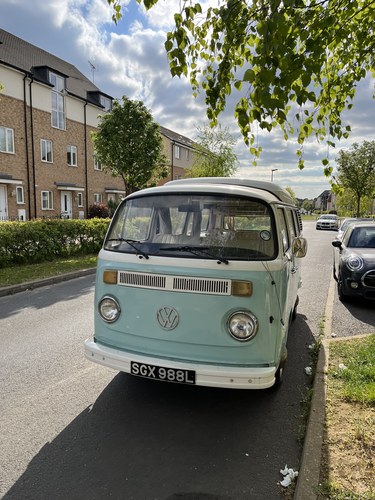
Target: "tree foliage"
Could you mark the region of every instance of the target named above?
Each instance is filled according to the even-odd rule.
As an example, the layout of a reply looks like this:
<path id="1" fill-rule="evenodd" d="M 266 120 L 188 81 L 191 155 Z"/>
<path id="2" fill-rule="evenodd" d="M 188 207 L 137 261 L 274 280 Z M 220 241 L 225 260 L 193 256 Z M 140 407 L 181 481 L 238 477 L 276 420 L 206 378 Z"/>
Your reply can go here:
<path id="1" fill-rule="evenodd" d="M 356 202 L 356 214 L 358 218 L 361 213 L 361 199 L 365 197 L 375 198 L 375 141 L 365 141 L 360 145 L 355 143 L 349 151 L 341 150 L 335 161 L 338 163 L 336 179 L 338 187 L 344 192 L 347 190 L 354 195 Z"/>
<path id="2" fill-rule="evenodd" d="M 226 107 L 233 92 L 238 92 L 234 112 L 240 130 L 252 154 L 258 157 L 262 149 L 257 146 L 257 128 L 266 130 L 281 129 L 285 139 L 294 137 L 298 142 L 297 156 L 300 169 L 304 166 L 303 143 L 312 136 L 329 146 L 335 146 L 335 140 L 348 137 L 351 126 L 343 124 L 341 117 L 343 110 L 351 108 L 357 84 L 370 71 L 374 74 L 374 28 L 371 22 L 375 17 L 375 2 L 371 0 L 219 0 L 217 5 L 204 11 L 201 4 L 184 1 L 174 17 L 175 27 L 167 36 L 165 47 L 169 58 L 171 74 L 175 76 L 187 76 L 190 80 L 194 94 L 203 89 L 208 117 L 212 124 L 216 124 L 220 114 Z M 121 16 L 120 0 L 107 0 L 114 8 L 116 22 Z M 136 0 L 149 9 L 159 0 Z M 322 162 L 328 175 L 333 171 L 325 157 Z"/>
<path id="3" fill-rule="evenodd" d="M 115 99 L 111 112 L 101 116 L 97 132 L 92 133 L 96 158 L 102 164 L 103 168 L 111 172 L 114 177 L 120 177 L 124 180 L 125 194 L 127 195 L 139 189 L 156 184 L 158 180 L 167 176 L 167 160 L 164 153 L 162 138 L 157 124 L 148 110 L 141 101 L 133 101 L 124 96 L 121 103 Z"/>
<path id="4" fill-rule="evenodd" d="M 237 170 L 237 157 L 233 151 L 233 147 L 236 141 L 231 135 L 227 128 L 223 129 L 219 126 L 213 128 L 208 126 L 204 127 L 198 127 L 198 136 L 195 142 L 195 149 L 196 149 L 194 165 L 191 169 L 187 170 L 186 177 L 228 177 L 234 174 Z"/>

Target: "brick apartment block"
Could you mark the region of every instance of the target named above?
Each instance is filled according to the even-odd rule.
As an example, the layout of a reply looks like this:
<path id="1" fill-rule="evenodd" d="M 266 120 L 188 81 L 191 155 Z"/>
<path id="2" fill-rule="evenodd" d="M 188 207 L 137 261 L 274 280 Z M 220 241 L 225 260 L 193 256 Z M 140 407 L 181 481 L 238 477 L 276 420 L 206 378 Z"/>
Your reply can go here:
<path id="1" fill-rule="evenodd" d="M 111 110 L 112 97 L 103 92 L 73 66 L 67 62 L 5 31 L 0 29 L 0 83 L 3 87 L 0 96 L 0 221 L 55 217 L 74 218 L 86 218 L 90 204 L 101 202 L 107 204 L 109 200 L 117 201 L 124 196 L 123 181 L 102 170 L 95 160 L 91 134 L 96 129 L 100 115 Z M 170 165 L 170 177 L 164 181 L 183 177 L 186 169 L 193 165 L 194 144 L 191 140 L 164 127 L 160 127 L 166 154 Z"/>

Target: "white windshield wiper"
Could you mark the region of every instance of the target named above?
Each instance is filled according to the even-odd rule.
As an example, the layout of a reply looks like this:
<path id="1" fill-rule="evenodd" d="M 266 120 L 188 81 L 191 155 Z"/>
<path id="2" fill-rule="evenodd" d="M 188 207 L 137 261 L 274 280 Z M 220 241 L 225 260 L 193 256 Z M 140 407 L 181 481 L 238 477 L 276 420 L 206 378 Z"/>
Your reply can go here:
<path id="1" fill-rule="evenodd" d="M 134 249 L 136 250 L 136 255 L 138 255 L 144 257 L 145 259 L 149 259 L 149 258 L 148 254 L 147 254 L 138 248 L 135 244 L 142 244 L 143 242 L 138 240 L 122 238 L 112 238 L 107 240 L 107 242 L 115 241 L 116 242 L 120 242 L 118 243 L 124 242 L 126 243 Z"/>
<path id="2" fill-rule="evenodd" d="M 206 255 L 212 259 L 217 259 L 218 263 L 222 263 L 229 264 L 229 261 L 225 258 L 219 256 L 208 251 L 209 247 L 193 246 L 180 246 L 176 247 L 163 247 L 158 250 L 175 251 L 186 251 L 198 256 L 202 255 L 202 254 Z"/>

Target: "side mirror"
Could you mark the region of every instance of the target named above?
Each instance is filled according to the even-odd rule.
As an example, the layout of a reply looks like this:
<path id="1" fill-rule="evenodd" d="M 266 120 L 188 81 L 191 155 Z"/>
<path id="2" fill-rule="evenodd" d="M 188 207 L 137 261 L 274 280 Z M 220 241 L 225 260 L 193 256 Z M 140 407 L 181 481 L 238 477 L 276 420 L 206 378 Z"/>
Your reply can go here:
<path id="1" fill-rule="evenodd" d="M 292 252 L 295 257 L 300 258 L 305 257 L 305 256 L 307 252 L 307 241 L 305 238 L 301 237 L 297 237 L 293 239 L 292 246 Z"/>
<path id="2" fill-rule="evenodd" d="M 337 248 L 341 248 L 342 246 L 342 241 L 340 240 L 334 240 L 332 243 L 333 246 Z"/>

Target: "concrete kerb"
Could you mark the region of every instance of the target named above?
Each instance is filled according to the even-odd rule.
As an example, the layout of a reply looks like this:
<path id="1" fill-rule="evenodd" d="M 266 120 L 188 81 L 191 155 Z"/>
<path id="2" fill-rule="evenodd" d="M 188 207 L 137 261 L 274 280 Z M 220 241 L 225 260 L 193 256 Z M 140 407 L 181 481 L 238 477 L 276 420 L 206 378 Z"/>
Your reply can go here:
<path id="1" fill-rule="evenodd" d="M 335 282 L 332 275 L 330 282 L 324 316 L 324 328 L 323 337 L 320 348 L 315 373 L 309 418 L 304 443 L 301 464 L 297 483 L 294 495 L 294 500 L 312 500 L 316 499 L 318 495 L 322 453 L 325 424 L 326 394 L 328 365 L 329 357 L 329 338 L 332 333 L 332 318 L 335 289 Z"/>
<path id="2" fill-rule="evenodd" d="M 4 296 L 18 293 L 23 291 L 30 290 L 52 284 L 92 274 L 96 273 L 96 267 L 92 268 L 66 273 L 59 275 L 20 284 L 12 285 L 0 288 L 0 297 Z"/>

